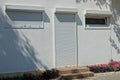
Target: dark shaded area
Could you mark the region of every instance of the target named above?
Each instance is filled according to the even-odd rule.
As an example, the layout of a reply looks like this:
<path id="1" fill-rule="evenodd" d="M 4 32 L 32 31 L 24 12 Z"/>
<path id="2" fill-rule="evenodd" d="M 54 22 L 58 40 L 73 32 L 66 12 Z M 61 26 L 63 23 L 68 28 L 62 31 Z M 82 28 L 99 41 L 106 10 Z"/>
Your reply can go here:
<path id="1" fill-rule="evenodd" d="M 57 19 L 61 22 L 75 22 L 75 14 L 55 14 Z"/>
<path id="2" fill-rule="evenodd" d="M 43 20 L 44 22 L 49 23 L 50 23 L 50 19 L 47 13 L 45 12 L 43 12 L 43 17 L 44 15 Z"/>
<path id="3" fill-rule="evenodd" d="M 106 23 L 106 18 L 99 19 L 95 18 L 86 18 L 85 22 L 86 20 L 86 24 L 92 24 L 105 25 Z"/>
<path id="4" fill-rule="evenodd" d="M 78 14 L 76 15 L 76 19 L 77 23 L 76 21 L 77 25 L 82 25 L 83 24 Z"/>
<path id="5" fill-rule="evenodd" d="M 4 76 L 0 76 L 0 80 L 47 80 L 56 79 L 60 77 L 61 77 L 60 74 L 60 72 L 58 70 L 52 69 L 51 70 L 41 71 L 27 72 L 24 73 L 11 76 L 6 76 L 8 75 Z"/>
<path id="6" fill-rule="evenodd" d="M 53 69 L 51 70 L 46 70 L 44 73 L 43 71 L 42 78 L 46 80 L 52 79 L 55 79 L 59 77 L 60 77 L 60 72 L 57 70 Z"/>

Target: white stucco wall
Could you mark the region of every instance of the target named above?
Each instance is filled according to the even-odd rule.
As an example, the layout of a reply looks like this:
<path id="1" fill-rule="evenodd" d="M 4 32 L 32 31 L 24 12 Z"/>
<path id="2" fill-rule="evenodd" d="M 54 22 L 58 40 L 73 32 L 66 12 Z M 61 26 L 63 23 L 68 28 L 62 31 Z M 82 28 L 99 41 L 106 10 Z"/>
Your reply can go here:
<path id="1" fill-rule="evenodd" d="M 45 9 L 46 16 L 44 24 L 44 29 L 7 29 L 3 27 L 8 26 L 6 23 L 5 18 L 4 20 L 5 15 L 2 15 L 1 20 L 0 18 L 0 23 L 2 23 L 0 33 L 0 51 L 1 49 L 0 56 L 0 62 L 1 66 L 0 67 L 0 71 L 1 73 L 12 72 L 17 72 L 34 70 L 39 68 L 39 69 L 48 67 L 49 68 L 55 67 L 55 35 L 54 12 L 55 8 L 74 8 L 78 9 L 77 27 L 78 39 L 78 65 L 88 65 L 102 63 L 108 63 L 111 58 L 111 48 L 109 38 L 110 40 L 110 35 L 111 29 L 86 29 L 85 26 L 85 13 L 84 15 L 85 10 L 98 10 L 109 11 L 111 10 L 109 6 L 108 6 L 109 2 L 109 0 L 106 0 L 108 3 L 101 3 L 101 0 L 97 2 L 93 0 L 89 0 L 84 2 L 84 0 L 58 0 L 19 0 L 21 1 L 15 0 L 1 0 L 4 1 L 4 6 L 3 4 L 4 8 L 6 4 L 20 5 L 39 6 L 44 7 Z"/>
<path id="2" fill-rule="evenodd" d="M 1 37 L 0 42 L 1 46 L 0 47 L 1 51 L 0 58 L 1 67 L 0 70 L 1 73 L 11 72 L 15 72 L 32 71 L 38 69 L 45 69 L 52 68 L 54 66 L 53 61 L 54 58 L 53 53 L 53 29 L 52 18 L 53 13 L 50 8 L 46 8 L 48 9 L 45 9 L 47 17 L 46 19 L 45 17 L 44 28 L 45 29 L 8 29 L 5 27 L 11 27 L 7 24 L 6 13 L 4 13 L 4 10 L 2 11 L 3 13 L 1 15 L 1 21 L 0 23 L 2 23 L 0 32 Z M 5 5 L 9 3 L 10 2 L 10 4 L 20 4 L 21 0 L 20 2 L 12 1 L 5 1 L 4 4 L 4 8 L 3 9 L 5 8 Z M 35 4 L 30 5 L 30 6 L 35 5 Z M 41 1 L 39 3 L 43 4 L 41 2 Z M 23 2 L 27 2 L 27 1 L 26 1 Z M 21 5 L 24 5 L 25 3 L 24 4 Z M 17 3 L 14 3 L 15 2 Z"/>
<path id="3" fill-rule="evenodd" d="M 110 31 L 108 30 L 89 30 L 85 31 L 79 31 L 79 64 L 82 65 L 88 65 L 97 64 L 110 62 L 108 61 L 111 59 L 111 55 L 110 52 L 111 54 L 110 50 L 111 52 L 110 47 L 110 41 L 109 43 Z"/>

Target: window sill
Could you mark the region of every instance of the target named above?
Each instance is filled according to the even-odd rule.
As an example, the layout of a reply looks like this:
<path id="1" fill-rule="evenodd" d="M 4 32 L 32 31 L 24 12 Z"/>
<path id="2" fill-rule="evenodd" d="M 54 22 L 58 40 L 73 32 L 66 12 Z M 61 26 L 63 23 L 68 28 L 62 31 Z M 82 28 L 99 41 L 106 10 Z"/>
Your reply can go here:
<path id="1" fill-rule="evenodd" d="M 86 25 L 85 28 L 85 30 L 111 30 L 111 27 L 107 25 Z"/>

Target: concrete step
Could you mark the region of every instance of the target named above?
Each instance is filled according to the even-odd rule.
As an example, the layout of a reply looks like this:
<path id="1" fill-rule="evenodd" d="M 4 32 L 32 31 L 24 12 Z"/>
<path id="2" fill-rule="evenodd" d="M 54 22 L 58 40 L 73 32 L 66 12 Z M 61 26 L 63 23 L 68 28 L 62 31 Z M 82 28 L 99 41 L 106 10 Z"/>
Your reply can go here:
<path id="1" fill-rule="evenodd" d="M 81 67 L 77 66 L 77 68 L 75 65 L 74 67 L 70 67 L 58 68 L 57 69 L 60 73 L 61 74 L 65 74 L 74 73 L 85 72 L 89 71 L 89 68 L 85 67 Z"/>
<path id="2" fill-rule="evenodd" d="M 85 78 L 89 77 L 93 77 L 94 75 L 94 73 L 92 72 L 88 72 L 90 71 L 86 72 L 76 73 L 62 74 L 61 73 L 61 78 L 62 78 L 66 80 L 69 79 L 67 80 L 76 79 Z"/>
<path id="3" fill-rule="evenodd" d="M 58 70 L 60 74 L 60 77 L 66 80 L 69 79 L 67 80 L 76 79 L 83 78 L 90 77 L 94 76 L 94 73 L 89 71 L 89 68 L 85 67 L 75 66 L 71 66 L 73 67 L 66 67 L 56 68 L 56 70 Z"/>

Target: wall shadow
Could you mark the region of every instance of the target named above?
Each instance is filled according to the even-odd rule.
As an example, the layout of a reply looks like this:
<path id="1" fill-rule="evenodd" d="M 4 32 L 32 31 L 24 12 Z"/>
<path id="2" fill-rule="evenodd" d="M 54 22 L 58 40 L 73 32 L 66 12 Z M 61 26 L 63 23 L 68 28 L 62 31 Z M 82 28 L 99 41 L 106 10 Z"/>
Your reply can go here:
<path id="1" fill-rule="evenodd" d="M 76 21 L 77 25 L 81 26 L 82 25 L 83 25 L 82 21 L 77 13 L 76 17 Z"/>
<path id="2" fill-rule="evenodd" d="M 20 34 L 18 30 L 16 29 L 8 29 L 5 27 L 11 27 L 10 24 L 11 23 L 5 20 L 10 20 L 7 17 L 7 16 L 3 11 L 1 7 L 0 8 L 0 73 L 18 72 L 21 72 L 34 70 L 38 69 L 37 63 L 41 64 L 41 68 L 47 69 L 47 66 L 42 63 L 42 61 L 41 61 L 36 58 L 36 54 L 38 54 L 34 48 L 31 44 L 31 43 L 28 38 L 24 35 L 23 34 L 24 39 L 20 37 Z"/>
<path id="3" fill-rule="evenodd" d="M 49 23 L 50 23 L 50 19 L 46 12 L 43 12 L 44 19 L 43 20 L 44 22 Z"/>
<path id="4" fill-rule="evenodd" d="M 106 6 L 106 8 L 109 4 L 110 7 L 110 5 L 107 0 L 76 0 L 76 3 L 81 3 L 81 2 L 85 3 L 89 1 L 95 1 L 97 6 L 99 6 L 99 8 L 102 8 L 102 6 Z"/>
<path id="5" fill-rule="evenodd" d="M 120 22 L 119 24 L 120 19 L 119 21 L 120 15 L 120 4 L 119 6 L 120 1 L 118 0 L 111 0 L 111 6 L 110 7 L 113 14 L 112 16 L 112 20 L 113 30 L 116 36 L 119 43 L 117 43 L 113 38 L 112 40 L 112 36 L 110 42 L 111 42 L 111 46 L 117 51 L 117 54 L 120 54 L 120 47 L 117 45 L 120 45 Z"/>

